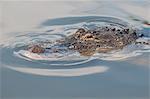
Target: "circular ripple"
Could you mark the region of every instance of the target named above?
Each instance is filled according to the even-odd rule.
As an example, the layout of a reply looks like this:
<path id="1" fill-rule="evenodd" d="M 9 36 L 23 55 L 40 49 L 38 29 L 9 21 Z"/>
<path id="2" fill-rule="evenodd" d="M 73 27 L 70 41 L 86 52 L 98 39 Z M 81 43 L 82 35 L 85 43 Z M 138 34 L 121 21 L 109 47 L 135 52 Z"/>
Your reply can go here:
<path id="1" fill-rule="evenodd" d="M 9 40 L 1 44 L 0 47 L 2 55 L 3 56 L 1 60 L 2 65 L 18 71 L 23 71 L 29 73 L 41 75 L 37 73 L 40 69 L 46 72 L 48 72 L 48 74 L 42 74 L 44 75 L 51 76 L 49 75 L 56 76 L 62 76 L 60 75 L 72 76 L 74 73 L 76 76 L 83 75 L 84 75 L 103 72 L 107 70 L 108 68 L 104 66 L 103 65 L 101 69 L 100 66 L 96 66 L 92 68 L 85 63 L 89 62 L 94 59 L 98 59 L 110 61 L 114 61 L 128 58 L 129 57 L 133 57 L 139 55 L 140 55 L 144 52 L 149 52 L 150 47 L 148 45 L 144 45 L 140 44 L 138 45 L 132 44 L 128 46 L 127 45 L 124 49 L 111 52 L 102 54 L 103 53 L 97 53 L 90 57 L 80 56 L 81 55 L 77 52 L 72 52 L 70 51 L 62 53 L 53 54 L 41 54 L 43 55 L 35 54 L 31 53 L 26 50 L 25 50 L 28 45 L 32 43 L 44 41 L 54 41 L 72 34 L 73 33 L 79 28 L 84 27 L 82 28 L 93 29 L 102 26 L 112 26 L 116 28 L 120 28 L 120 29 L 128 27 L 129 28 L 134 28 L 133 26 L 119 19 L 110 17 L 86 16 L 88 17 L 72 17 L 60 18 L 48 20 L 42 23 L 39 29 L 38 28 L 39 32 L 27 32 L 19 33 L 22 35 L 14 35 L 14 37 L 9 38 Z M 145 37 L 138 39 L 138 40 L 146 42 L 149 42 L 149 37 Z M 86 64 L 88 66 L 81 67 L 79 66 L 82 64 Z M 34 69 L 35 72 L 32 71 L 31 68 Z M 73 74 L 69 74 L 72 70 Z M 141 28 L 140 33 L 142 30 Z M 82 68 L 87 68 L 85 69 Z"/>

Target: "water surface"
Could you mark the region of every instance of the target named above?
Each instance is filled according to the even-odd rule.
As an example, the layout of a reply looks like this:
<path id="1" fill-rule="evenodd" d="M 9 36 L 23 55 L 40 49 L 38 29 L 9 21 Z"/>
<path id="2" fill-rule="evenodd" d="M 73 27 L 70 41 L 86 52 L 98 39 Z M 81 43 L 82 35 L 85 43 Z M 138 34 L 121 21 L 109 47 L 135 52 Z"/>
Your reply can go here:
<path id="1" fill-rule="evenodd" d="M 149 47 L 143 48 L 143 46 L 138 47 L 133 45 L 127 48 L 124 52 L 112 54 L 107 54 L 107 56 L 99 58 L 87 57 L 76 57 L 63 58 L 64 60 L 43 61 L 31 60 L 27 58 L 21 56 L 15 53 L 23 49 L 28 43 L 42 39 L 54 39 L 63 37 L 73 32 L 80 27 L 85 27 L 92 28 L 98 25 L 104 25 L 103 21 L 111 23 L 117 22 L 117 24 L 125 26 L 130 23 L 132 27 L 139 29 L 139 33 L 143 33 L 147 39 L 149 36 L 150 30 L 149 25 L 145 24 L 149 19 L 146 15 L 146 10 L 142 10 L 148 7 L 148 1 L 134 0 L 136 1 L 87 1 L 89 2 L 81 1 L 73 2 L 69 1 L 61 2 L 56 1 L 46 2 L 3 2 L 3 13 L 3 31 L 1 32 L 2 38 L 0 41 L 1 59 L 0 64 L 1 62 L 1 95 L 2 99 L 48 99 L 149 99 Z M 134 9 L 138 9 L 137 8 L 141 10 L 135 12 Z M 116 57 L 117 55 L 124 58 Z M 131 8 L 132 9 L 128 9 L 127 6 Z M 52 11 L 55 9 L 57 11 Z"/>

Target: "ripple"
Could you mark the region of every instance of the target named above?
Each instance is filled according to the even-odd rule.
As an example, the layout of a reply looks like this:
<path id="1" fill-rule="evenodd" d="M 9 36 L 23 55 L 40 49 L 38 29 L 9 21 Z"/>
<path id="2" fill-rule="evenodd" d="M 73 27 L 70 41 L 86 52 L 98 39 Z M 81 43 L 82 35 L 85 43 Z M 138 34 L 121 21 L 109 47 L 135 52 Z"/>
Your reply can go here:
<path id="1" fill-rule="evenodd" d="M 107 71 L 108 69 L 108 67 L 104 66 L 95 66 L 82 68 L 72 69 L 45 69 L 33 68 L 29 68 L 15 67 L 7 66 L 7 68 L 17 71 L 24 73 L 32 74 L 36 75 L 47 76 L 51 76 L 66 77 L 81 76 L 93 74 L 98 73 L 102 73 Z"/>
<path id="2" fill-rule="evenodd" d="M 130 57 L 135 57 L 142 54 L 146 52 L 150 52 L 150 47 L 149 45 L 137 44 L 132 44 L 127 46 L 120 50 L 113 51 L 108 53 L 97 53 L 90 57 L 82 56 L 77 52 L 73 51 L 68 51 L 60 53 L 52 53 L 38 54 L 30 53 L 29 51 L 25 50 L 28 45 L 37 42 L 50 41 L 54 41 L 58 39 L 66 37 L 70 35 L 76 31 L 76 29 L 83 27 L 84 28 L 91 29 L 102 26 L 112 26 L 118 28 L 123 28 L 127 27 L 136 28 L 136 25 L 135 27 L 129 24 L 129 23 L 117 18 L 107 17 L 91 16 L 87 16 L 85 17 L 69 17 L 53 19 L 48 20 L 42 23 L 40 27 L 38 28 L 39 32 L 38 31 L 26 32 L 21 32 L 20 35 L 15 35 L 8 40 L 0 44 L 0 48 L 2 53 L 3 58 L 2 56 L 1 63 L 6 67 L 13 70 L 25 73 L 47 76 L 61 76 L 65 77 L 69 76 L 77 76 L 88 75 L 96 73 L 102 73 L 107 71 L 109 67 L 105 66 L 102 66 L 98 64 L 98 66 L 92 66 L 80 67 L 76 68 L 77 66 L 78 65 L 85 64 L 91 61 L 96 59 L 110 61 L 117 61 L 126 59 Z M 138 41 L 145 42 L 149 42 L 150 38 L 148 37 L 144 37 L 137 40 Z M 59 67 L 59 69 L 54 69 L 51 67 L 55 66 L 55 68 Z M 43 68 L 46 66 L 50 67 L 47 69 Z M 63 67 L 63 69 L 59 66 L 66 66 L 68 67 Z M 67 69 L 70 67 L 69 66 L 74 66 L 70 69 Z M 143 31 L 141 26 L 140 31 L 141 32 Z"/>

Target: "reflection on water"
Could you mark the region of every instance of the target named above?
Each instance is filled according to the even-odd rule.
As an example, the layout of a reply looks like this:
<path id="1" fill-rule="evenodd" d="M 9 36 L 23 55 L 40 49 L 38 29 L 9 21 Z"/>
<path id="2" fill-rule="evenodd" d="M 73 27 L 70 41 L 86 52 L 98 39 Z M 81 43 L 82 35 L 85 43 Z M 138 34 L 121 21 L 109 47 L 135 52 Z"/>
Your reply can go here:
<path id="1" fill-rule="evenodd" d="M 28 73 L 36 75 L 50 76 L 54 76 L 67 77 L 79 76 L 92 74 L 95 73 L 100 73 L 104 72 L 108 69 L 107 67 L 99 66 L 87 67 L 83 68 L 71 69 L 53 69 L 55 70 L 51 69 L 43 69 L 29 68 L 24 68 L 14 67 L 14 68 L 9 66 L 8 68 L 10 68 L 10 69 L 26 73 Z"/>
<path id="2" fill-rule="evenodd" d="M 113 51 L 108 53 L 96 53 L 92 56 L 81 56 L 78 52 L 72 51 L 65 51 L 54 53 L 50 53 L 38 54 L 32 53 L 26 50 L 25 50 L 28 45 L 32 43 L 34 43 L 38 41 L 40 42 L 47 41 L 54 41 L 61 38 L 66 37 L 71 34 L 77 29 L 83 27 L 81 28 L 93 29 L 97 27 L 104 26 L 113 26 L 120 29 L 123 28 L 134 28 L 133 26 L 126 22 L 122 20 L 115 18 L 109 17 L 87 16 L 85 17 L 71 17 L 52 19 L 47 21 L 42 24 L 42 28 L 48 27 L 49 27 L 48 30 L 47 29 L 43 30 L 43 33 L 39 33 L 29 34 L 27 33 L 15 36 L 13 40 L 13 38 L 3 44 L 3 46 L 2 50 L 7 50 L 9 47 L 10 53 L 7 51 L 2 51 L 2 54 L 7 53 L 7 56 L 12 57 L 16 60 L 17 59 L 27 60 L 34 64 L 40 64 L 42 68 L 44 64 L 45 65 L 55 65 L 55 67 L 63 65 L 63 66 L 67 66 L 83 64 L 95 59 L 111 61 L 116 61 L 123 60 L 130 57 L 134 57 L 140 55 L 145 52 L 149 52 L 149 45 L 139 44 L 132 44 L 127 46 L 120 50 Z M 47 74 L 42 73 L 43 69 L 38 69 L 40 70 L 29 68 L 22 68 L 16 67 L 18 64 L 17 62 L 10 67 L 10 66 L 5 66 L 8 67 L 14 70 L 26 73 L 29 73 L 41 75 L 54 76 L 65 76 L 64 74 L 64 73 L 68 74 L 66 76 L 75 76 L 91 74 L 104 72 L 102 66 L 101 68 L 101 64 L 96 64 L 100 66 L 99 68 L 97 68 L 98 71 L 95 71 L 96 69 L 91 69 L 91 67 L 87 68 L 88 67 L 83 67 L 67 70 L 68 67 L 64 68 L 66 69 L 44 70 L 49 72 L 49 74 L 45 73 Z M 137 40 L 138 42 L 142 41 L 143 42 L 148 42 L 150 38 L 146 37 L 142 37 Z M 27 64 L 22 62 L 21 66 L 22 65 L 27 66 L 25 65 Z M 2 58 L 2 60 L 9 60 L 6 58 Z M 50 46 L 49 44 L 48 47 L 53 46 L 53 42 Z M 7 63 L 2 61 L 2 63 L 7 65 Z M 42 71 L 38 73 L 37 73 L 38 71 Z M 91 66 L 95 68 L 97 67 Z M 49 31 L 46 33 L 44 32 Z M 88 68 L 88 73 L 87 71 Z"/>
<path id="3" fill-rule="evenodd" d="M 4 20 L 5 25 L 3 28 L 4 30 L 2 34 L 3 40 L 2 38 L 0 42 L 1 58 L 0 62 L 2 66 L 0 68 L 2 72 L 2 99 L 22 99 L 27 98 L 32 99 L 36 98 L 49 99 L 56 99 L 54 98 L 63 99 L 72 99 L 76 98 L 89 99 L 97 99 L 101 98 L 108 99 L 148 99 L 148 94 L 149 86 L 148 82 L 149 64 L 149 55 L 150 45 L 144 45 L 140 44 L 138 45 L 132 44 L 119 51 L 115 51 L 110 53 L 96 54 L 91 57 L 84 57 L 79 55 L 79 53 L 70 52 L 61 54 L 63 57 L 59 58 L 55 58 L 51 54 L 49 58 L 45 57 L 46 55 L 42 57 L 37 55 L 30 54 L 24 50 L 28 44 L 41 40 L 53 40 L 62 38 L 67 36 L 74 32 L 80 27 L 89 28 L 94 28 L 100 26 L 106 25 L 106 23 L 114 24 L 118 27 L 128 27 L 137 28 L 139 34 L 143 33 L 145 37 L 138 39 L 140 41 L 149 42 L 149 31 L 150 31 L 148 18 L 143 8 L 147 7 L 147 1 L 142 1 L 138 0 L 136 1 L 88 1 L 89 2 L 81 1 L 73 2 L 69 1 L 63 2 L 46 2 L 38 3 L 28 2 L 4 3 Z M 26 13 L 18 14 L 19 11 L 23 12 L 25 11 L 28 10 Z M 40 10 L 42 14 L 37 14 L 36 10 Z M 27 26 L 36 27 L 30 30 Z M 12 20 L 11 15 L 17 16 Z M 52 11 L 56 8 L 60 8 L 60 10 Z M 7 14 L 6 11 L 12 12 Z M 137 11 L 133 9 L 141 9 Z M 21 5 L 24 4 L 24 9 Z M 18 30 L 21 29 L 19 32 L 14 30 Z M 31 5 L 35 3 L 35 6 Z M 13 20 L 17 23 L 15 24 Z M 33 22 L 35 24 L 30 24 Z M 22 27 L 19 26 L 22 24 Z M 18 23 L 23 22 L 20 24 Z"/>

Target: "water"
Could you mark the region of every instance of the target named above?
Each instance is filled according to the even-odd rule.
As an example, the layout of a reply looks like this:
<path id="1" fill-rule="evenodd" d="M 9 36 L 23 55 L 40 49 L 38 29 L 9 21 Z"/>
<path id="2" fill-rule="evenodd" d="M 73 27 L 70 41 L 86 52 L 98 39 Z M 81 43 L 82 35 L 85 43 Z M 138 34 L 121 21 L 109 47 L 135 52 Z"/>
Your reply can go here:
<path id="1" fill-rule="evenodd" d="M 25 98 L 34 99 L 34 98 L 41 99 L 81 99 L 148 99 L 149 97 L 149 46 L 141 44 L 137 45 L 132 44 L 119 51 L 114 51 L 110 53 L 102 54 L 96 54 L 90 57 L 80 56 L 80 53 L 71 52 L 59 53 L 56 55 L 50 54 L 47 59 L 47 55 L 41 56 L 34 54 L 29 53 L 24 50 L 25 47 L 32 42 L 47 40 L 53 40 L 65 37 L 76 31 L 76 29 L 81 27 L 88 28 L 94 28 L 98 26 L 108 25 L 109 24 L 114 25 L 118 28 L 131 27 L 137 29 L 139 34 L 141 33 L 145 34 L 143 38 L 137 39 L 140 41 L 144 41 L 148 42 L 149 38 L 149 33 L 150 29 L 148 23 L 148 18 L 143 11 L 142 6 L 147 7 L 147 1 L 140 1 L 114 1 L 87 1 L 89 2 L 81 1 L 73 2 L 69 1 L 61 2 L 56 1 L 46 2 L 13 2 L 15 3 L 7 2 L 3 2 L 4 7 L 4 11 L 8 11 L 13 13 L 4 12 L 4 17 L 3 24 L 4 22 L 3 30 L 1 34 L 2 38 L 0 42 L 1 58 L 1 95 L 2 99 L 27 99 Z M 9 15 L 16 16 L 15 24 Z M 140 8 L 138 13 L 133 12 L 134 8 Z M 54 12 L 53 9 L 58 7 L 63 8 Z M 125 8 L 124 5 L 133 8 L 130 10 Z M 42 11 L 40 15 L 37 16 L 38 10 Z M 29 8 L 34 8 L 30 12 Z M 22 13 L 24 10 L 29 12 Z M 24 4 L 24 9 L 21 5 Z M 22 15 L 18 14 L 19 11 Z M 33 17 L 38 17 L 34 19 Z M 12 22 L 10 25 L 10 20 Z M 60 57 L 55 57 L 58 55 Z M 27 18 L 24 16 L 28 16 Z"/>

